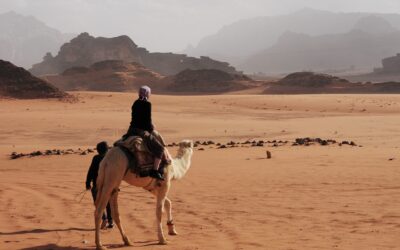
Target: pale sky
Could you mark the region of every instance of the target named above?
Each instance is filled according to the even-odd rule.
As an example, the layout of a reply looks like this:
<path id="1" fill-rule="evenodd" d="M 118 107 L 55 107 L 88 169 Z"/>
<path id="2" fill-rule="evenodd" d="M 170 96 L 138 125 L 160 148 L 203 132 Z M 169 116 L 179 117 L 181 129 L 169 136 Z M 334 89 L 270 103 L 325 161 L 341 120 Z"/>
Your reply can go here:
<path id="1" fill-rule="evenodd" d="M 96 36 L 115 36 L 125 34 L 130 36 L 139 46 L 146 47 L 151 51 L 174 52 L 182 51 L 189 44 L 196 45 L 201 38 L 216 32 L 223 26 L 239 20 L 253 17 L 277 15 L 289 13 L 308 7 L 316 9 L 327 10 L 338 12 L 369 12 L 400 13 L 400 0 L 0 0 L 0 13 L 12 10 L 21 14 L 34 16 L 50 26 L 67 33 L 78 33 L 86 31 Z"/>

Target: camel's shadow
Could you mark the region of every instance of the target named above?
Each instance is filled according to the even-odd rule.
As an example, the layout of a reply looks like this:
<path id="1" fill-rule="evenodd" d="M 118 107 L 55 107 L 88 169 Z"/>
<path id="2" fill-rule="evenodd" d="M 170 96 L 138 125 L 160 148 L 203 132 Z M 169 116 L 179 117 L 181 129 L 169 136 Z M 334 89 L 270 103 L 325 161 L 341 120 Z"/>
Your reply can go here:
<path id="1" fill-rule="evenodd" d="M 52 232 L 56 232 L 75 231 L 94 231 L 94 229 L 82 228 L 67 228 L 63 229 L 40 229 L 24 230 L 12 232 L 0 232 L 0 236 L 5 235 L 12 235 L 29 234 L 36 234 Z"/>
<path id="2" fill-rule="evenodd" d="M 22 248 L 19 250 L 93 250 L 93 247 L 79 247 L 63 246 L 59 246 L 56 244 L 47 244 L 45 245 L 35 246 L 26 248 Z M 140 244 L 135 246 L 136 247 L 142 247 L 159 245 L 157 241 L 152 241 L 148 240 L 150 241 L 138 241 L 134 243 Z M 112 249 L 124 248 L 127 247 L 123 244 L 109 244 L 111 245 L 106 245 L 107 248 Z"/>
<path id="3" fill-rule="evenodd" d="M 68 246 L 68 247 L 59 246 L 55 244 L 47 244 L 45 245 L 35 246 L 26 248 L 22 248 L 19 250 L 87 250 L 91 249 L 92 250 L 94 248 L 90 248 L 72 247 Z"/>

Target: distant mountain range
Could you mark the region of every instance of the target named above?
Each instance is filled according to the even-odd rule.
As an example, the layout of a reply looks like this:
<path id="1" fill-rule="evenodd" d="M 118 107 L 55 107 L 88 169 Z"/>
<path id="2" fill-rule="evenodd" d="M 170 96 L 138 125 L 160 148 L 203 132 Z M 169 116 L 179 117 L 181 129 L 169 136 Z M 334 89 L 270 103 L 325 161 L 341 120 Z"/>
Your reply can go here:
<path id="1" fill-rule="evenodd" d="M 280 73 L 308 70 L 317 71 L 350 71 L 358 69 L 369 70 L 379 65 L 382 58 L 395 54 L 400 51 L 400 32 L 384 20 L 376 17 L 367 17 L 361 19 L 351 31 L 345 33 L 314 36 L 290 32 L 284 33 L 275 45 L 250 57 L 241 64 L 239 68 L 249 72 Z"/>
<path id="2" fill-rule="evenodd" d="M 41 61 L 46 52 L 56 53 L 61 45 L 72 38 L 74 34 L 64 34 L 57 30 L 49 27 L 45 24 L 32 16 L 26 16 L 20 15 L 14 12 L 9 12 L 0 14 L 0 59 L 10 61 L 16 65 L 29 69 L 34 63 Z"/>
<path id="3" fill-rule="evenodd" d="M 381 58 L 386 57 L 400 51 L 399 35 L 400 25 L 400 15 L 396 14 L 362 13 L 336 13 L 311 9 L 305 9 L 291 14 L 273 17 L 260 17 L 239 21 L 224 27 L 218 32 L 201 40 L 197 46 L 186 49 L 184 52 L 194 56 L 205 55 L 221 60 L 228 61 L 239 69 L 251 73 L 259 71 L 269 73 L 289 72 L 299 70 L 339 70 L 351 67 L 360 68 L 372 68 L 378 65 Z"/>

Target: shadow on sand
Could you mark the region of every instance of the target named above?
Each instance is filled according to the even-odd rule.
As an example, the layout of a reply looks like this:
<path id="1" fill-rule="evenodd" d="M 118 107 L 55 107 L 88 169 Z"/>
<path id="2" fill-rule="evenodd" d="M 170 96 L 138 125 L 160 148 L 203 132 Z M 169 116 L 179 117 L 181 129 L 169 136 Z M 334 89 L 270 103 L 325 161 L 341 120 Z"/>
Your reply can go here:
<path id="1" fill-rule="evenodd" d="M 91 247 L 81 247 L 63 246 L 59 246 L 56 244 L 45 244 L 47 245 L 34 246 L 32 247 L 22 248 L 19 250 L 93 250 L 95 246 Z M 159 245 L 158 242 L 152 241 L 143 241 L 139 242 L 134 242 L 140 244 L 133 247 L 142 247 Z M 120 249 L 126 248 L 126 246 L 122 244 L 108 244 L 110 245 L 105 244 L 105 246 L 109 249 L 117 249 L 122 248 Z"/>
<path id="2" fill-rule="evenodd" d="M 86 232 L 90 231 L 94 231 L 94 229 L 80 228 L 67 228 L 65 229 L 40 229 L 26 230 L 11 232 L 0 232 L 0 236 L 5 235 L 11 235 L 30 234 L 36 234 L 52 232 L 57 232 L 76 231 L 86 231 Z"/>
<path id="3" fill-rule="evenodd" d="M 89 248 L 85 248 L 65 246 L 59 246 L 55 244 L 47 244 L 45 245 L 35 246 L 26 248 L 22 248 L 19 250 L 90 250 L 88 249 L 93 250 L 93 247 Z"/>

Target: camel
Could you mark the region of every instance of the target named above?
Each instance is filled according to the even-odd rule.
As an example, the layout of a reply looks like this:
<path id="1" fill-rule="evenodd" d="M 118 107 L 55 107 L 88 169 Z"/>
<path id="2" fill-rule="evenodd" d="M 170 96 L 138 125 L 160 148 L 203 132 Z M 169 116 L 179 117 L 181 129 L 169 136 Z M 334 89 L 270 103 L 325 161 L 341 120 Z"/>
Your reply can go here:
<path id="1" fill-rule="evenodd" d="M 168 235 L 177 235 L 173 221 L 171 210 L 172 206 L 170 200 L 167 196 L 171 185 L 171 181 L 183 178 L 190 167 L 193 150 L 193 142 L 190 140 L 183 140 L 179 145 L 178 151 L 176 157 L 172 159 L 171 164 L 166 167 L 164 173 L 164 181 L 159 181 L 149 177 L 140 177 L 128 170 L 128 159 L 123 151 L 118 147 L 113 147 L 106 155 L 100 164 L 99 172 L 97 180 L 97 184 L 98 192 L 95 204 L 95 212 L 94 216 L 95 222 L 95 243 L 98 250 L 108 249 L 102 245 L 100 238 L 100 230 L 101 216 L 109 200 L 111 206 L 112 216 L 119 230 L 125 245 L 129 246 L 133 245 L 124 231 L 119 214 L 118 207 L 118 197 L 119 187 L 122 181 L 134 186 L 143 188 L 149 191 L 156 196 L 156 213 L 158 237 L 159 244 L 167 245 L 167 241 L 164 235 L 161 222 L 163 209 L 165 204 L 167 212 Z"/>

